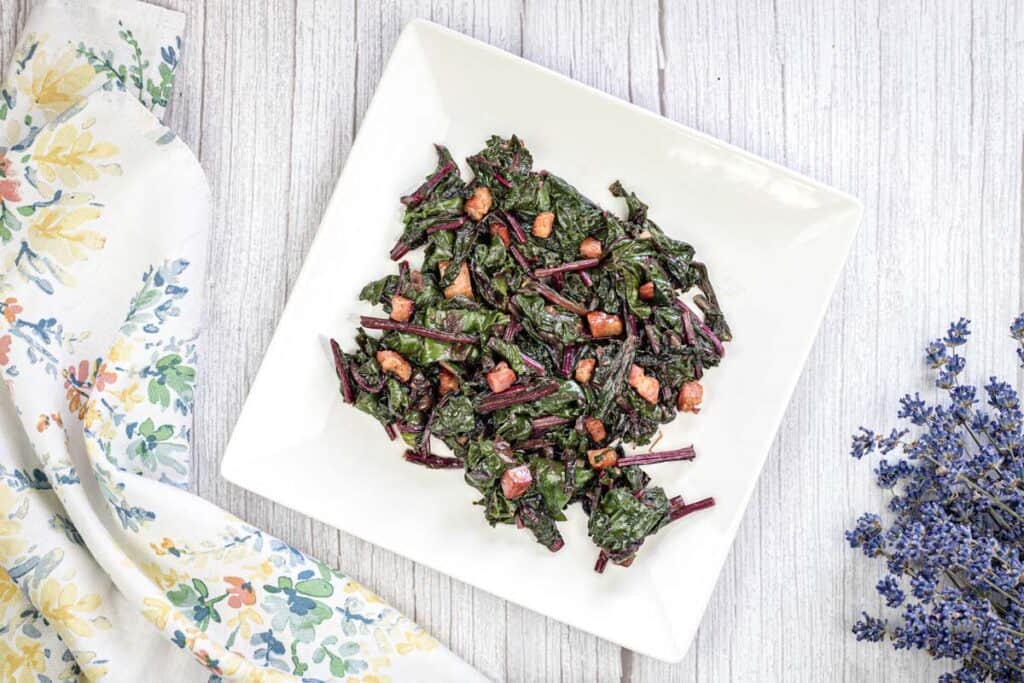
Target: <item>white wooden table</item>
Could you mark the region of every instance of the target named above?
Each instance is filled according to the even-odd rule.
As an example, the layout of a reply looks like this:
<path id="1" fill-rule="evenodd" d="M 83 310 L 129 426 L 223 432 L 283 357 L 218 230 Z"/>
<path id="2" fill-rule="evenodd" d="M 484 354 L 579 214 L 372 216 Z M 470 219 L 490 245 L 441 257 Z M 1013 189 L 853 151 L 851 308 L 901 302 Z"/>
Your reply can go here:
<path id="1" fill-rule="evenodd" d="M 336 0 L 159 0 L 188 13 L 185 46 L 169 123 L 199 155 L 212 183 L 214 212 L 207 295 L 205 354 L 196 428 L 195 492 L 353 575 L 425 625 L 441 640 L 493 679 L 519 681 L 927 681 L 942 670 L 924 657 L 856 643 L 848 630 L 862 607 L 877 611 L 880 603 L 872 591 L 881 569 L 844 548 L 842 533 L 860 511 L 881 505 L 868 465 L 848 458 L 848 435 L 860 424 L 888 426 L 902 392 L 927 386 L 919 349 L 961 313 L 974 319 L 975 342 L 969 357 L 972 376 L 1016 373 L 1005 326 L 1022 306 L 1021 222 L 1024 122 L 1024 3 L 996 1 L 819 0 L 590 2 L 404 0 L 399 2 Z M 445 577 L 226 483 L 218 474 L 219 459 L 395 39 L 405 23 L 418 16 L 432 19 L 859 196 L 867 208 L 861 231 L 694 645 L 683 663 L 671 666 L 642 657 Z M 5 65 L 29 0 L 1 0 L 0 59 Z"/>

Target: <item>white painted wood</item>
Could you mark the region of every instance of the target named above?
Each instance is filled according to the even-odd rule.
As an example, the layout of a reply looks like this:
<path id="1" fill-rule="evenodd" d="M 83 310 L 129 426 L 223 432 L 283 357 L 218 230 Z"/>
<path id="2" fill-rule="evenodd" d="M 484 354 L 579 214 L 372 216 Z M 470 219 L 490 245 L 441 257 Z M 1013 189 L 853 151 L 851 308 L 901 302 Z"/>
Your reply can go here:
<path id="1" fill-rule="evenodd" d="M 1021 304 L 1022 163 L 1024 127 L 1024 3 L 1013 0 L 837 3 L 824 0 L 691 1 L 401 0 L 249 0 L 239 3 L 159 0 L 187 13 L 185 49 L 168 121 L 199 156 L 211 179 L 214 207 L 207 298 L 205 354 L 196 430 L 195 491 L 351 574 L 414 617 L 462 656 L 497 681 L 927 681 L 942 669 L 923 657 L 855 643 L 847 631 L 861 608 L 878 609 L 873 590 L 880 568 L 843 547 L 842 532 L 861 510 L 881 506 L 868 466 L 846 457 L 848 434 L 860 424 L 889 425 L 902 391 L 928 386 L 919 362 L 921 346 L 960 313 L 976 321 L 968 372 L 1012 374 L 1015 368 L 1004 329 Z M 671 666 L 637 655 L 455 581 L 236 488 L 219 478 L 218 461 L 392 46 L 407 20 L 430 18 L 853 193 L 865 203 L 864 223 L 697 638 L 684 662 Z M 0 1 L 0 62 L 7 63 L 28 0 Z"/>

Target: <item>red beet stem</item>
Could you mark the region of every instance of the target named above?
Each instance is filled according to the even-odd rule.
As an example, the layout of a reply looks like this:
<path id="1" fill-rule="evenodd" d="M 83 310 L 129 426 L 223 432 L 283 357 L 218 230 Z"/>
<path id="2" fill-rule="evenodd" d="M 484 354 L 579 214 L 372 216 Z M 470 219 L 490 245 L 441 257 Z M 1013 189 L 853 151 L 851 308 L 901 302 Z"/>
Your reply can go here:
<path id="1" fill-rule="evenodd" d="M 522 390 L 511 394 L 508 390 L 499 394 L 492 394 L 484 398 L 477 406 L 478 412 L 485 414 L 513 405 L 525 403 L 542 398 L 556 392 L 559 384 L 551 383 L 526 390 Z"/>
<path id="2" fill-rule="evenodd" d="M 521 326 L 521 323 L 513 317 L 509 324 L 506 327 L 503 337 L 505 341 L 512 341 L 518 332 Z"/>
<path id="3" fill-rule="evenodd" d="M 400 240 L 390 251 L 390 258 L 395 261 L 402 259 L 410 250 L 410 248 L 404 241 Z"/>
<path id="4" fill-rule="evenodd" d="M 401 203 L 410 208 L 413 208 L 424 201 L 445 176 L 452 172 L 455 168 L 454 162 L 449 161 L 431 176 L 414 192 L 401 198 Z"/>
<path id="5" fill-rule="evenodd" d="M 419 336 L 452 343 L 477 343 L 477 337 L 470 335 L 453 333 L 430 329 L 416 324 L 393 321 L 389 319 L 366 316 L 361 316 L 361 325 L 366 328 L 371 329 L 402 332 Z"/>
<path id="6" fill-rule="evenodd" d="M 653 353 L 656 355 L 660 355 L 660 344 L 657 339 L 653 326 L 645 323 L 644 328 L 645 335 Z"/>
<path id="7" fill-rule="evenodd" d="M 617 464 L 619 466 L 652 464 L 671 461 L 684 460 L 693 460 L 695 457 L 695 452 L 693 446 L 688 446 L 680 449 L 644 454 L 631 455 L 618 459 Z"/>
<path id="8" fill-rule="evenodd" d="M 594 568 L 595 572 L 599 573 L 603 573 L 607 564 L 609 558 L 606 552 L 602 550 L 600 551 L 596 562 Z"/>
<path id="9" fill-rule="evenodd" d="M 524 244 L 528 241 L 522 228 L 514 216 L 510 212 L 504 211 L 503 214 L 518 242 Z"/>
<path id="10" fill-rule="evenodd" d="M 547 301 L 573 313 L 581 316 L 585 315 L 588 311 L 586 307 L 563 296 L 551 288 L 539 282 L 534 282 L 532 289 Z"/>
<path id="11" fill-rule="evenodd" d="M 528 276 L 531 273 L 529 265 L 525 258 L 522 254 L 514 245 L 510 245 L 509 251 L 519 266 L 525 271 Z"/>
<path id="12" fill-rule="evenodd" d="M 693 327 L 691 313 L 686 307 L 680 309 L 682 313 L 683 327 L 684 335 L 686 343 L 691 346 L 695 345 L 696 341 L 695 333 Z"/>
<path id="13" fill-rule="evenodd" d="M 537 360 L 522 352 L 520 353 L 523 363 L 534 370 L 537 374 L 542 375 L 546 374 L 546 369 L 544 365 Z"/>
<path id="14" fill-rule="evenodd" d="M 576 350 L 574 346 L 570 345 L 563 348 L 561 368 L 562 375 L 568 378 L 572 374 Z"/>
<path id="15" fill-rule="evenodd" d="M 492 171 L 494 178 L 498 182 L 506 188 L 510 188 L 512 185 L 512 183 L 502 175 L 496 171 Z"/>
<path id="16" fill-rule="evenodd" d="M 675 505 L 671 508 L 669 516 L 671 522 L 698 511 L 715 506 L 715 501 L 713 497 L 708 497 L 690 504 Z"/>
<path id="17" fill-rule="evenodd" d="M 463 468 L 464 464 L 461 459 L 453 457 L 446 457 L 428 453 L 424 454 L 411 450 L 407 450 L 403 456 L 406 461 L 422 465 L 428 468 L 435 469 L 450 469 Z"/>
<path id="18" fill-rule="evenodd" d="M 546 416 L 532 420 L 532 433 L 537 434 L 570 423 L 571 419 L 555 416 Z"/>
<path id="19" fill-rule="evenodd" d="M 520 351 L 519 354 L 524 364 L 534 370 L 537 374 L 542 375 L 546 374 L 546 369 L 544 365 L 524 352 Z M 488 347 L 494 349 L 496 345 L 496 339 L 493 338 L 488 340 Z M 510 340 L 506 334 L 506 341 Z"/>
<path id="20" fill-rule="evenodd" d="M 601 262 L 596 258 L 590 258 L 566 263 L 556 266 L 545 268 L 541 268 L 534 271 L 535 277 L 546 277 L 562 273 L 582 271 L 595 267 Z"/>
<path id="21" fill-rule="evenodd" d="M 392 424 L 385 424 L 384 427 L 387 434 L 390 440 L 394 441 L 397 437 L 397 432 Z"/>
<path id="22" fill-rule="evenodd" d="M 710 340 L 715 349 L 717 355 L 721 358 L 725 356 L 725 349 L 723 344 L 709 327 L 682 301 L 676 300 L 676 305 L 684 314 L 684 329 L 685 327 L 685 316 L 688 314 L 690 318 Z"/>
<path id="23" fill-rule="evenodd" d="M 512 445 L 512 449 L 525 451 L 538 450 L 552 445 L 551 441 L 541 438 L 532 438 Z"/>
<path id="24" fill-rule="evenodd" d="M 579 275 L 583 282 L 587 287 L 593 287 L 593 281 L 590 276 L 586 271 L 580 271 Z"/>
<path id="25" fill-rule="evenodd" d="M 360 388 L 372 394 L 378 394 L 383 388 L 387 378 L 382 378 L 378 385 L 370 385 L 359 373 L 353 360 L 349 365 L 349 371 L 352 377 Z"/>
<path id="26" fill-rule="evenodd" d="M 426 233 L 431 234 L 442 231 L 456 230 L 463 226 L 468 219 L 464 216 L 455 220 L 433 225 L 427 228 Z"/>
<path id="27" fill-rule="evenodd" d="M 340 382 L 343 399 L 346 403 L 354 403 L 354 393 L 349 379 L 344 356 L 339 344 L 334 338 L 329 339 L 337 376 Z"/>

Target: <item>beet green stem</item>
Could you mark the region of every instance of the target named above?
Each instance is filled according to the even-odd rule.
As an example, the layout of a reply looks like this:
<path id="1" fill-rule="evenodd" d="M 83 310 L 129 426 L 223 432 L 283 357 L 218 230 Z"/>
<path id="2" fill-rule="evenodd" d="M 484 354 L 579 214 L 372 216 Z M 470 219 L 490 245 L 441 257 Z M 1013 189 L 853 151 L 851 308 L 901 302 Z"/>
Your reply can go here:
<path id="1" fill-rule="evenodd" d="M 703 334 L 708 337 L 715 349 L 716 353 L 720 358 L 724 357 L 725 349 L 722 343 L 714 333 L 684 302 L 677 300 L 676 304 L 680 311 L 684 312 L 684 316 L 688 314 L 692 322 L 696 324 Z"/>
<path id="2" fill-rule="evenodd" d="M 415 191 L 411 194 L 401 198 L 401 203 L 410 208 L 413 208 L 424 201 L 445 176 L 456 169 L 454 162 L 449 161 L 431 176 Z"/>
<path id="3" fill-rule="evenodd" d="M 586 315 L 588 311 L 586 307 L 565 297 L 556 291 L 540 282 L 533 282 L 531 289 L 547 301 L 573 313 L 580 316 Z"/>
<path id="4" fill-rule="evenodd" d="M 360 320 L 363 327 L 371 329 L 402 332 L 436 340 L 452 343 L 464 343 L 471 344 L 477 342 L 477 337 L 470 335 L 435 330 L 411 323 L 404 323 L 382 318 L 378 318 L 367 316 L 361 316 Z"/>
<path id="5" fill-rule="evenodd" d="M 349 379 L 344 356 L 339 344 L 334 338 L 329 340 L 335 365 L 336 374 L 340 382 L 342 395 L 345 403 L 354 403 L 354 393 Z"/>
<path id="6" fill-rule="evenodd" d="M 698 511 L 715 506 L 715 501 L 713 497 L 708 497 L 690 504 L 683 504 L 679 498 L 679 504 L 675 504 L 675 498 L 673 501 L 669 516 L 671 522 Z"/>
<path id="7" fill-rule="evenodd" d="M 652 464 L 680 460 L 693 460 L 695 457 L 695 452 L 693 446 L 688 446 L 680 449 L 644 454 L 640 454 L 627 456 L 618 459 L 617 464 L 619 466 Z"/>
<path id="8" fill-rule="evenodd" d="M 453 457 L 446 457 L 428 453 L 422 454 L 412 450 L 407 450 L 404 455 L 404 459 L 409 462 L 419 464 L 432 469 L 450 469 L 463 468 L 464 464 L 461 459 Z"/>
<path id="9" fill-rule="evenodd" d="M 452 230 L 456 230 L 464 225 L 468 219 L 464 216 L 455 220 L 433 225 L 427 228 L 426 233 L 431 234 L 442 231 Z"/>
<path id="10" fill-rule="evenodd" d="M 511 394 L 504 392 L 500 394 L 492 394 L 486 397 L 479 403 L 477 409 L 479 413 L 486 414 L 510 406 L 529 402 L 539 399 L 554 393 L 558 390 L 558 384 L 550 383 L 526 390 L 519 391 Z"/>
<path id="11" fill-rule="evenodd" d="M 590 258 L 566 263 L 556 266 L 545 268 L 540 268 L 534 271 L 535 277 L 546 277 L 569 272 L 583 271 L 597 266 L 601 261 L 596 258 Z"/>
<path id="12" fill-rule="evenodd" d="M 504 211 L 503 214 L 518 242 L 524 244 L 528 241 L 522 228 L 514 216 L 509 211 Z"/>

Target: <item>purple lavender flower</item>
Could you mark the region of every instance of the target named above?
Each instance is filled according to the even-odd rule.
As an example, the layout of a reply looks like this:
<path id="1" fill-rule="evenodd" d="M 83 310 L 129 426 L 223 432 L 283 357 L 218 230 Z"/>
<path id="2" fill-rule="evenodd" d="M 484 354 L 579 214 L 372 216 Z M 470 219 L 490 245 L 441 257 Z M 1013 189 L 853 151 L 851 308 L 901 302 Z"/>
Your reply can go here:
<path id="1" fill-rule="evenodd" d="M 951 324 L 948 330 L 947 335 L 944 340 L 947 345 L 952 346 L 957 346 L 965 344 L 970 333 L 969 327 L 970 321 L 964 318 L 960 318 L 957 322 Z"/>
<path id="2" fill-rule="evenodd" d="M 947 358 L 947 348 L 945 344 L 942 340 L 935 340 L 926 347 L 926 360 L 931 368 L 936 369 L 944 365 Z"/>
<path id="3" fill-rule="evenodd" d="M 1024 312 L 1013 321 L 1010 327 L 1011 335 L 1013 338 L 1020 342 L 1024 342 Z"/>
<path id="4" fill-rule="evenodd" d="M 881 458 L 874 470 L 877 485 L 889 492 L 887 520 L 873 513 L 862 514 L 845 536 L 850 546 L 882 560 L 888 572 L 875 586 L 888 607 L 900 610 L 894 625 L 864 613 L 851 629 L 858 640 L 879 641 L 888 636 L 896 649 L 919 649 L 956 663 L 956 668 L 939 681 L 1024 681 L 1024 416 L 1017 391 L 1011 384 L 993 378 L 980 390 L 960 381 L 966 361 L 953 350 L 967 342 L 970 321 L 962 319 L 952 324 L 944 337 L 926 347 L 926 363 L 937 372 L 936 385 L 946 390 L 943 401 L 931 405 L 916 394 L 902 398 L 897 416 L 910 423 L 914 433 L 899 428 L 882 437 L 863 426 L 853 438 L 851 455 L 858 459 L 876 451 L 884 455 L 900 449 L 903 458 Z M 1011 336 L 1019 343 L 1018 354 L 1024 364 L 1024 313 L 1010 327 Z"/>
<path id="5" fill-rule="evenodd" d="M 880 595 L 886 599 L 886 605 L 892 608 L 899 607 L 904 601 L 905 595 L 897 578 L 891 575 L 888 575 L 878 582 L 876 588 Z"/>
<path id="6" fill-rule="evenodd" d="M 875 450 L 875 436 L 873 432 L 861 426 L 860 433 L 854 434 L 852 438 L 851 451 L 852 457 L 859 459 Z"/>
<path id="7" fill-rule="evenodd" d="M 858 641 L 867 640 L 867 641 L 878 642 L 884 637 L 886 629 L 886 621 L 870 616 L 866 612 L 862 612 L 862 618 L 855 623 L 852 630 Z"/>

